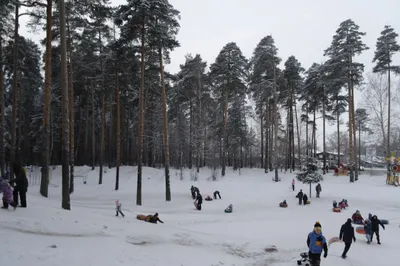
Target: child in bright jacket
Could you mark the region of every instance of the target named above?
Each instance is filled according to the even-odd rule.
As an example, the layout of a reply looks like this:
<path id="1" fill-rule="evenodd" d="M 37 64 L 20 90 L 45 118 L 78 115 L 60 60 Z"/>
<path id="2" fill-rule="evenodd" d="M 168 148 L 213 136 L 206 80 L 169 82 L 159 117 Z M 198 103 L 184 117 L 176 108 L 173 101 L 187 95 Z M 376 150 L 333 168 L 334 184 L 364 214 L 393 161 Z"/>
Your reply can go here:
<path id="1" fill-rule="evenodd" d="M 319 222 L 316 222 L 314 226 L 314 231 L 310 232 L 307 238 L 307 245 L 309 248 L 309 254 L 310 264 L 314 266 L 319 266 L 320 264 L 322 251 L 324 251 L 324 258 L 326 258 L 328 253 L 328 249 L 326 239 L 322 234 L 321 225 Z"/>
<path id="2" fill-rule="evenodd" d="M 124 217 L 124 213 L 123 215 L 121 208 L 122 208 L 122 205 L 118 199 L 116 202 L 116 215 L 117 217 L 120 213 L 122 216 L 123 217 Z"/>
<path id="3" fill-rule="evenodd" d="M 3 193 L 3 199 L 2 197 L 3 205 L 2 209 L 8 209 L 8 205 L 10 205 L 15 208 L 14 209 L 18 206 L 17 205 L 13 200 L 13 191 L 11 186 L 6 180 L 2 179 L 0 181 L 0 193 Z"/>

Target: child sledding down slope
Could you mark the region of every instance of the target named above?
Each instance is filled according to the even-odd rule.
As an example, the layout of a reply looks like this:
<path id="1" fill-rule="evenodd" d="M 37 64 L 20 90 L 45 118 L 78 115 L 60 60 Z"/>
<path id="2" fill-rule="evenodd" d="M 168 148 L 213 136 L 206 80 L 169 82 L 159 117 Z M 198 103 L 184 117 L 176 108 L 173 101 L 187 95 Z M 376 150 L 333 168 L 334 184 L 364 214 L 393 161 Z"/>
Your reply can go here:
<path id="1" fill-rule="evenodd" d="M 4 179 L 0 179 L 0 193 L 3 193 L 3 199 L 2 197 L 3 203 L 3 209 L 8 209 L 8 205 L 10 205 L 15 208 L 14 209 L 18 206 L 17 205 L 13 200 L 13 193 L 11 185 L 5 180 Z"/>

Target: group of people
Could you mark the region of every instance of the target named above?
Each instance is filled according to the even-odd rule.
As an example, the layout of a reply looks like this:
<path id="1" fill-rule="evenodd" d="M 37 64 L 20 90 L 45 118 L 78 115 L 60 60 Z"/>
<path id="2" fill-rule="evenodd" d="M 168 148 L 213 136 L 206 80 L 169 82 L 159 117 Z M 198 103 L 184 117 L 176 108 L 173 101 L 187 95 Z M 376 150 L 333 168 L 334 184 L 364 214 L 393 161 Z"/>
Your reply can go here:
<path id="1" fill-rule="evenodd" d="M 333 208 L 340 208 L 342 211 L 342 209 L 346 209 L 347 206 L 348 208 L 348 203 L 346 199 L 342 199 L 339 203 L 335 200 L 333 202 Z"/>
<path id="2" fill-rule="evenodd" d="M 303 202 L 304 205 L 308 204 L 308 198 L 307 194 L 303 193 L 301 188 L 300 190 L 296 196 L 296 198 L 298 198 L 299 204 L 300 206 Z"/>
<path id="3" fill-rule="evenodd" d="M 194 204 L 197 210 L 201 210 L 202 208 L 203 197 L 202 196 L 200 193 L 200 192 L 199 188 L 192 185 L 190 189 L 192 197 L 195 201 Z M 213 195 L 214 199 L 218 199 L 216 198 L 222 199 L 220 192 L 217 190 L 213 192 Z M 209 201 L 213 199 L 209 196 L 208 195 L 205 199 Z"/>
<path id="4" fill-rule="evenodd" d="M 11 166 L 15 176 L 15 178 L 10 176 L 10 172 L 8 169 L 5 173 L 0 179 L 0 191 L 3 195 L 2 200 L 3 204 L 2 209 L 8 209 L 10 206 L 16 209 L 20 201 L 20 207 L 25 208 L 27 207 L 26 195 L 28 188 L 28 180 L 24 169 L 21 165 L 16 163 L 12 163 Z"/>

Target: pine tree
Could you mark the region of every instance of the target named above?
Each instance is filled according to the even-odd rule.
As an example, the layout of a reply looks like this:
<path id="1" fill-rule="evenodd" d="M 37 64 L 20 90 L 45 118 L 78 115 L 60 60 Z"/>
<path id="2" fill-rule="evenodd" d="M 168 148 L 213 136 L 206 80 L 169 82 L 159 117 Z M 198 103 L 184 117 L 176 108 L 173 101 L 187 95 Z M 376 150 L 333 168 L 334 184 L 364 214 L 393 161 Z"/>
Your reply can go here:
<path id="1" fill-rule="evenodd" d="M 342 22 L 339 27 L 334 36 L 330 47 L 326 49 L 324 55 L 329 56 L 330 58 L 330 65 L 342 70 L 341 75 L 337 77 L 347 81 L 349 104 L 349 153 L 351 166 L 350 169 L 350 182 L 354 182 L 354 180 L 358 180 L 356 137 L 355 130 L 355 122 L 354 115 L 355 111 L 354 106 L 354 86 L 360 84 L 363 78 L 362 74 L 364 69 L 364 64 L 360 63 L 354 61 L 354 57 L 361 54 L 364 50 L 370 49 L 362 42 L 362 38 L 367 33 L 359 31 L 359 26 L 354 23 L 351 19 Z"/>
<path id="2" fill-rule="evenodd" d="M 385 25 L 384 29 L 381 34 L 377 41 L 375 54 L 373 60 L 376 64 L 372 71 L 375 73 L 382 73 L 387 74 L 388 82 L 388 110 L 387 133 L 387 145 L 386 156 L 390 158 L 391 150 L 390 136 L 391 132 L 390 130 L 391 124 L 391 72 L 394 72 L 396 74 L 400 74 L 400 66 L 392 65 L 392 58 L 394 54 L 400 51 L 400 46 L 397 42 L 398 35 L 391 26 Z M 389 179 L 390 171 L 390 163 L 388 160 L 388 172 L 387 174 Z"/>
<path id="3" fill-rule="evenodd" d="M 324 180 L 320 170 L 319 171 L 318 166 L 316 158 L 312 157 L 308 157 L 303 165 L 304 165 L 304 167 L 301 172 L 296 175 L 297 180 L 303 183 L 304 184 L 309 184 L 310 186 L 310 187 L 309 195 L 311 199 L 311 186 L 314 183 L 318 183 Z"/>

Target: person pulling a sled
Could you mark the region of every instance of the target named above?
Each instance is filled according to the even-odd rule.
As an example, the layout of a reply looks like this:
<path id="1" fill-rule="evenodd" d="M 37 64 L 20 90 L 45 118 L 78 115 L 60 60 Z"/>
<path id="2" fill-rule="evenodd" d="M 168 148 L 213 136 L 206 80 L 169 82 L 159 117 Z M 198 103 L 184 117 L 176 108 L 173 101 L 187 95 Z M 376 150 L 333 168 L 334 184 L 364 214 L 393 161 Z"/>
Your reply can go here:
<path id="1" fill-rule="evenodd" d="M 146 218 L 146 222 L 157 224 L 157 222 L 164 223 L 164 222 L 159 219 L 158 213 L 153 214 L 155 215 L 147 215 Z"/>
<path id="2" fill-rule="evenodd" d="M 345 243 L 345 247 L 343 252 L 341 256 L 342 258 L 346 258 L 347 255 L 346 255 L 350 248 L 353 241 L 356 242 L 355 234 L 354 232 L 354 228 L 351 223 L 352 222 L 350 218 L 345 222 L 347 223 L 343 224 L 340 230 L 339 238 Z"/>
<path id="3" fill-rule="evenodd" d="M 198 192 L 197 197 L 194 203 L 197 210 L 201 210 L 202 208 L 202 203 L 203 199 L 200 193 L 199 194 Z"/>
<path id="4" fill-rule="evenodd" d="M 377 239 L 377 243 L 380 245 L 381 244 L 380 239 L 379 228 L 379 224 L 385 231 L 385 227 L 382 222 L 378 219 L 376 215 L 373 215 L 371 219 L 371 231 L 372 229 L 371 237 L 371 241 L 372 243 L 373 235 L 375 234 Z"/>
<path id="5" fill-rule="evenodd" d="M 320 266 L 321 256 L 323 250 L 324 252 L 324 258 L 326 258 L 328 254 L 328 248 L 326 238 L 323 236 L 321 228 L 321 224 L 317 221 L 314 226 L 314 230 L 308 234 L 307 241 L 307 245 L 309 249 L 309 255 L 310 265 L 313 266 Z"/>
<path id="6" fill-rule="evenodd" d="M 217 199 L 217 195 L 218 196 L 220 200 L 221 198 L 221 196 L 219 191 L 216 191 L 213 193 L 214 199 Z"/>
<path id="7" fill-rule="evenodd" d="M 118 216 L 120 213 L 122 216 L 123 218 L 124 216 L 124 214 L 123 214 L 121 209 L 122 207 L 122 205 L 118 199 L 116 202 L 116 215 L 114 216 Z"/>
<path id="8" fill-rule="evenodd" d="M 303 198 L 303 194 L 302 190 L 300 190 L 296 197 L 297 197 L 299 201 L 299 205 L 303 204 L 302 203 Z"/>

